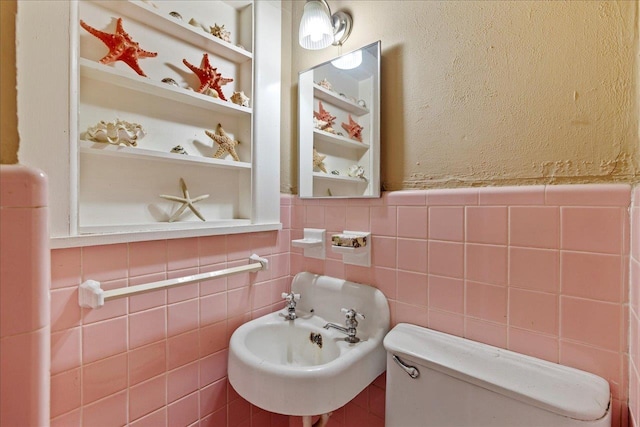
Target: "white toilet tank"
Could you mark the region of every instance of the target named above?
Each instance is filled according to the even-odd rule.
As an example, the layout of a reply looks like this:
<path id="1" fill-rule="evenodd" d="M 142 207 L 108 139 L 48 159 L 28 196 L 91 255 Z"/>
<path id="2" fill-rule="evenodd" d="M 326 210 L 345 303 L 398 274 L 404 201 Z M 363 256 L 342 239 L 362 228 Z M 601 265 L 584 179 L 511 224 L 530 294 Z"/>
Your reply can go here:
<path id="1" fill-rule="evenodd" d="M 482 426 L 501 427 L 579 427 L 611 427 L 610 394 L 608 382 L 598 376 L 579 370 L 409 324 L 398 324 L 385 336 L 384 345 L 387 351 L 386 414 L 385 427 L 478 427 Z"/>

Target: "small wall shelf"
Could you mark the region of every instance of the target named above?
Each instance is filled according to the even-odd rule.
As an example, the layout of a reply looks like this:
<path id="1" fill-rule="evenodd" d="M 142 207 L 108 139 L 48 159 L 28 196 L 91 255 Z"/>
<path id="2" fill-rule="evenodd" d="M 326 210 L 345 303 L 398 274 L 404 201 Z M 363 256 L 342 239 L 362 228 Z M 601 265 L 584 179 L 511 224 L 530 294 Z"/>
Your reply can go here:
<path id="1" fill-rule="evenodd" d="M 357 237 L 364 237 L 366 244 L 360 247 L 352 247 L 338 246 L 332 244 L 331 249 L 334 252 L 343 255 L 343 262 L 346 264 L 356 265 L 368 267 L 371 265 L 371 232 L 345 231 L 342 233 L 345 235 Z"/>
<path id="2" fill-rule="evenodd" d="M 361 184 L 367 184 L 367 180 L 361 178 L 346 176 L 348 175 L 340 175 L 326 174 L 322 172 L 313 172 L 313 176 L 315 179 L 322 180 L 341 182 L 347 182 Z"/>
<path id="3" fill-rule="evenodd" d="M 326 230 L 322 229 L 304 228 L 304 238 L 291 241 L 292 246 L 304 249 L 304 256 L 314 258 L 325 259 L 326 255 L 326 244 L 325 242 Z"/>
<path id="4" fill-rule="evenodd" d="M 324 88 L 315 83 L 313 84 L 314 96 L 319 99 L 330 103 L 348 112 L 357 116 L 361 116 L 369 113 L 369 110 L 334 92 Z"/>
<path id="5" fill-rule="evenodd" d="M 228 101 L 219 100 L 213 97 L 157 81 L 129 72 L 124 72 L 115 68 L 80 57 L 79 62 L 82 77 L 84 77 L 138 92 L 148 94 L 200 108 L 209 110 L 227 115 L 244 116 L 253 113 L 250 108 L 240 106 Z"/>
<path id="6" fill-rule="evenodd" d="M 369 149 L 371 145 L 364 143 L 338 135 L 326 132 L 318 129 L 314 129 L 314 141 L 317 141 L 325 143 L 334 144 L 338 146 L 349 148 L 353 148 L 359 150 L 365 151 Z"/>

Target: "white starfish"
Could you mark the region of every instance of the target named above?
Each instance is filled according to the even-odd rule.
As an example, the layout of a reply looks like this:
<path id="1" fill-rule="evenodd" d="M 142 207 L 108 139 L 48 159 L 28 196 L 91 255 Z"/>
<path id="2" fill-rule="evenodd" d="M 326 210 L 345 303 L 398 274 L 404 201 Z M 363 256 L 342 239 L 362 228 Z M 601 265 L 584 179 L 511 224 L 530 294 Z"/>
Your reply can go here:
<path id="1" fill-rule="evenodd" d="M 209 197 L 209 194 L 199 196 L 192 199 L 189 194 L 186 184 L 182 178 L 180 178 L 180 183 L 183 194 L 183 197 L 174 196 L 166 195 L 159 195 L 159 197 L 175 202 L 182 203 L 182 206 L 169 218 L 169 222 L 174 222 L 185 211 L 187 207 L 200 219 L 203 221 L 206 221 L 200 212 L 195 206 L 194 204 L 199 201 L 203 200 Z"/>

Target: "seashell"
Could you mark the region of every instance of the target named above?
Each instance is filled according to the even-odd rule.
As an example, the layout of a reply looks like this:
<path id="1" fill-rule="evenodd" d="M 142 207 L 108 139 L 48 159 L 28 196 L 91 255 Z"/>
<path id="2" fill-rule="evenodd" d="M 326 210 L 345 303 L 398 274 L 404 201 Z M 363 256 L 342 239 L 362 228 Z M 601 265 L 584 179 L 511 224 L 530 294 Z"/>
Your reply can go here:
<path id="1" fill-rule="evenodd" d="M 137 146 L 137 140 L 143 138 L 146 134 L 144 130 L 140 124 L 125 121 L 118 119 L 115 121 L 109 122 L 101 121 L 94 126 L 88 128 L 86 132 L 86 137 L 97 142 L 107 143 L 116 145 L 123 144 L 129 146 Z"/>
<path id="2" fill-rule="evenodd" d="M 233 103 L 244 107 L 249 107 L 249 104 L 250 98 L 245 95 L 243 91 L 239 91 L 241 92 L 234 92 L 230 99 Z"/>
<path id="3" fill-rule="evenodd" d="M 230 32 L 224 28 L 224 25 L 218 26 L 217 23 L 212 27 L 210 27 L 210 33 L 214 36 L 226 42 L 230 42 Z"/>
<path id="4" fill-rule="evenodd" d="M 313 119 L 314 123 L 314 127 L 317 129 L 323 130 L 328 124 L 326 121 L 318 119 L 314 117 Z"/>
<path id="5" fill-rule="evenodd" d="M 318 83 L 318 85 L 328 90 L 333 91 L 333 88 L 331 83 L 325 78 L 326 79 L 324 79 Z"/>
<path id="6" fill-rule="evenodd" d="M 217 91 L 211 88 L 206 88 L 203 94 L 209 96 L 216 98 L 219 98 Z"/>
<path id="7" fill-rule="evenodd" d="M 160 81 L 162 82 L 173 86 L 179 87 L 178 83 L 173 79 L 171 78 L 164 78 Z"/>
<path id="8" fill-rule="evenodd" d="M 241 48 L 239 49 L 247 50 L 244 46 L 240 44 L 236 44 L 236 47 Z"/>
<path id="9" fill-rule="evenodd" d="M 357 102 L 358 105 L 363 108 L 367 108 L 367 105 L 365 101 L 361 99 L 360 98 Z"/>
<path id="10" fill-rule="evenodd" d="M 348 176 L 353 177 L 364 178 L 364 168 L 361 166 L 357 165 L 353 165 L 349 167 L 348 172 Z"/>
<path id="11" fill-rule="evenodd" d="M 188 152 L 180 145 L 176 145 L 178 146 L 173 147 L 170 152 L 173 153 L 179 154 L 188 155 Z"/>
<path id="12" fill-rule="evenodd" d="M 333 170 L 332 169 L 331 174 L 336 175 L 340 175 L 340 172 L 337 170 Z"/>
<path id="13" fill-rule="evenodd" d="M 169 15 L 177 19 L 181 20 L 183 19 L 181 15 L 177 12 L 176 11 L 172 11 L 168 13 L 170 14 Z"/>
<path id="14" fill-rule="evenodd" d="M 206 28 L 196 20 L 193 18 L 191 18 L 188 23 L 193 26 L 203 30 L 206 31 Z"/>

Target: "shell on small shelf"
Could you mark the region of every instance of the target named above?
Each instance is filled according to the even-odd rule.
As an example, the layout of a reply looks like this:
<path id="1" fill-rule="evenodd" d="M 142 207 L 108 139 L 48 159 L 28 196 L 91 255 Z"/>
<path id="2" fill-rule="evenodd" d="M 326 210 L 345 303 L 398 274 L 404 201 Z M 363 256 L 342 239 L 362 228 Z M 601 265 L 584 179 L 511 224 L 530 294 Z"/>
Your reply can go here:
<path id="1" fill-rule="evenodd" d="M 231 42 L 230 37 L 230 32 L 224 28 L 224 24 L 219 26 L 216 22 L 214 26 L 210 27 L 210 34 L 226 42 Z"/>
<path id="2" fill-rule="evenodd" d="M 123 144 L 129 146 L 137 146 L 137 141 L 145 136 L 146 133 L 140 124 L 128 122 L 123 120 L 118 119 L 110 122 L 101 121 L 97 124 L 88 128 L 85 134 L 85 138 L 98 142 L 107 143 L 115 145 Z"/>
<path id="3" fill-rule="evenodd" d="M 238 91 L 234 92 L 230 99 L 232 103 L 245 107 L 249 107 L 250 98 L 245 95 L 243 91 L 237 92 Z"/>

